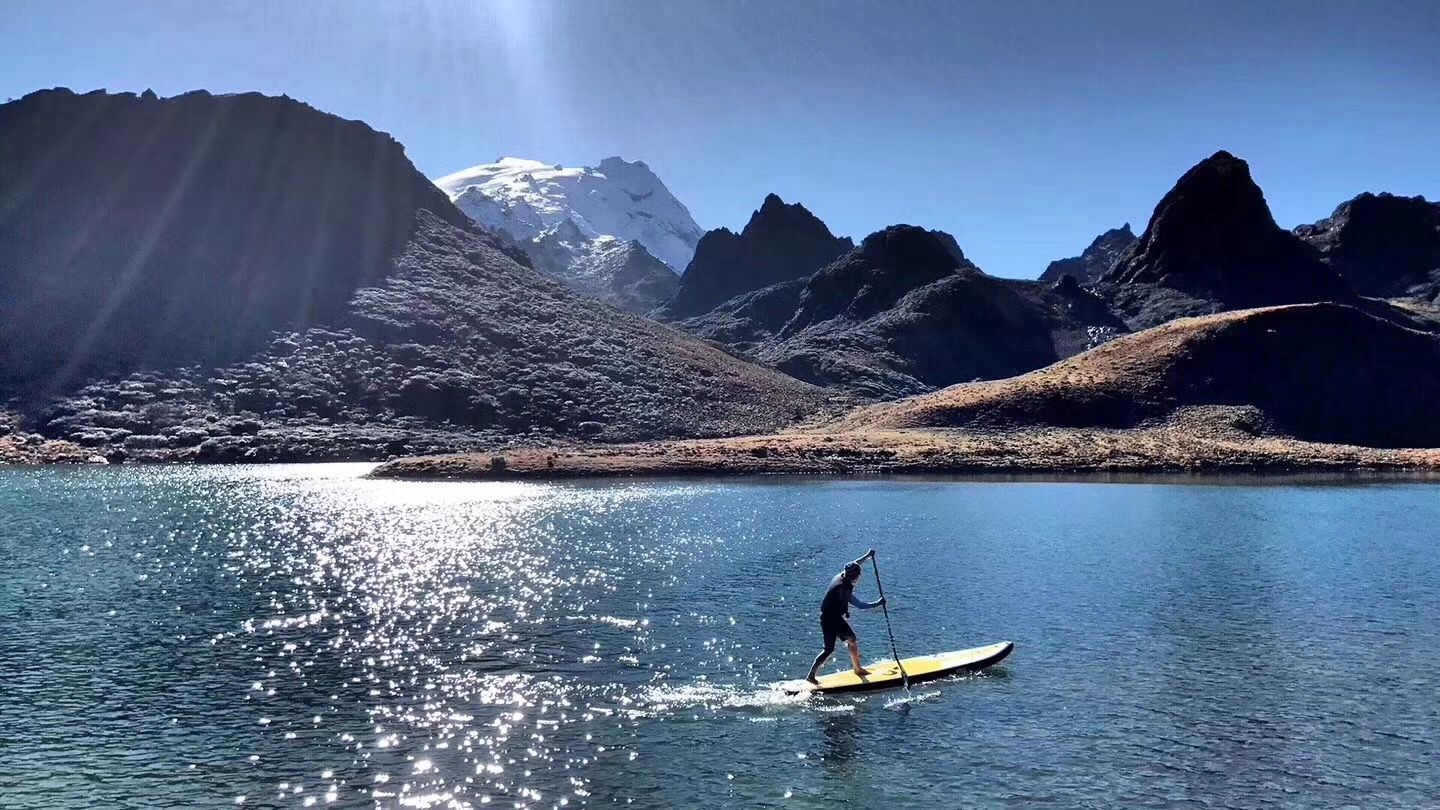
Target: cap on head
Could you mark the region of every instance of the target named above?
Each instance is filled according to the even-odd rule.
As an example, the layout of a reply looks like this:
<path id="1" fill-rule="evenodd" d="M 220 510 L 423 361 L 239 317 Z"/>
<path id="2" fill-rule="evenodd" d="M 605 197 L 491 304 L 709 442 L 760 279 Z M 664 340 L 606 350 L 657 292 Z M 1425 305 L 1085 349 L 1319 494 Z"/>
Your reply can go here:
<path id="1" fill-rule="evenodd" d="M 846 579 L 857 579 L 861 573 L 861 567 L 852 561 L 844 566 L 844 575 Z"/>

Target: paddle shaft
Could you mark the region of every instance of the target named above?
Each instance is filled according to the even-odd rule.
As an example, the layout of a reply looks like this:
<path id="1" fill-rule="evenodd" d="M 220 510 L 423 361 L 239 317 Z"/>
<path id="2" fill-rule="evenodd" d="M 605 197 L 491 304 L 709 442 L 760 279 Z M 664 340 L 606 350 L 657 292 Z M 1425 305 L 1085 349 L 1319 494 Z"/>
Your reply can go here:
<path id="1" fill-rule="evenodd" d="M 892 649 L 892 653 L 895 659 L 902 678 L 903 685 L 908 692 L 910 688 L 908 676 L 901 662 L 893 633 L 893 629 L 888 614 L 888 606 L 886 602 L 878 566 L 878 561 L 872 554 L 871 561 L 875 575 L 882 608 L 887 626 L 887 631 Z"/>

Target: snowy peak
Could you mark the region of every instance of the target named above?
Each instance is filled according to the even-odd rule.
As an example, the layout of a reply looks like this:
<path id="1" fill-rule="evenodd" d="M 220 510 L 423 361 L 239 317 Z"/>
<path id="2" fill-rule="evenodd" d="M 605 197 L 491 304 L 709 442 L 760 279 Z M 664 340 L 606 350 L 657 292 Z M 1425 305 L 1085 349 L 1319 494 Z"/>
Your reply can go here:
<path id="1" fill-rule="evenodd" d="M 687 266 L 703 233 L 690 214 L 645 163 L 608 156 L 596 166 L 573 168 L 515 157 L 503 157 L 493 163 L 474 166 L 434 181 L 465 213 L 482 226 L 506 232 L 520 242 L 530 241 L 567 220 L 589 239 L 610 236 L 622 241 L 636 241 L 677 274 Z"/>

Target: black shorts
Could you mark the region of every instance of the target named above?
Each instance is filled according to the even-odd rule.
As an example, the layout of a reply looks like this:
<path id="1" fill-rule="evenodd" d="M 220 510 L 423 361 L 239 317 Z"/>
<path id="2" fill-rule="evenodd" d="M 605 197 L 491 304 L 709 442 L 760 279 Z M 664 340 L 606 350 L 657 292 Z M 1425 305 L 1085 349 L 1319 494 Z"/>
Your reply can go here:
<path id="1" fill-rule="evenodd" d="M 855 633 L 843 615 L 833 616 L 821 616 L 821 626 L 824 637 L 824 647 L 826 651 L 833 650 L 836 640 L 847 641 L 857 638 Z"/>

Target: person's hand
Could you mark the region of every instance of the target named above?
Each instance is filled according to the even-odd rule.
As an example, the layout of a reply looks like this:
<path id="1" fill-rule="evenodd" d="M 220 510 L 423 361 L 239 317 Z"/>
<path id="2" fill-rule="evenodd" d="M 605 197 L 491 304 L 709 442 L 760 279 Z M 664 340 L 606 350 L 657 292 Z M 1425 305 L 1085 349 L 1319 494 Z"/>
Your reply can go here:
<path id="1" fill-rule="evenodd" d="M 882 606 L 882 607 L 887 605 L 887 597 L 881 597 L 878 602 L 878 606 Z"/>
<path id="2" fill-rule="evenodd" d="M 874 549 L 872 548 L 867 551 L 866 558 L 874 559 L 876 553 Z"/>

